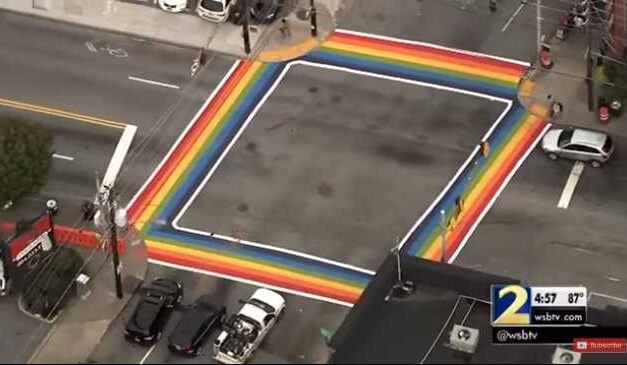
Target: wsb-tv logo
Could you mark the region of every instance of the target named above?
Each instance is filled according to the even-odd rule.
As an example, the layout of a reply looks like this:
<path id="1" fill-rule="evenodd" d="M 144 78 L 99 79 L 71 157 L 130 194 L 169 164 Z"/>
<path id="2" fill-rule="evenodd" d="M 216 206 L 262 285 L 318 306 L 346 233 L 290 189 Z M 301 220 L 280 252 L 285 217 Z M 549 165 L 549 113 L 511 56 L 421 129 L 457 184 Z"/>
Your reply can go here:
<path id="1" fill-rule="evenodd" d="M 523 326 L 531 324 L 532 307 L 531 302 L 531 289 L 528 287 L 524 287 L 517 285 L 493 285 L 491 288 L 491 299 L 492 303 L 491 310 L 491 320 L 493 325 L 498 326 Z"/>

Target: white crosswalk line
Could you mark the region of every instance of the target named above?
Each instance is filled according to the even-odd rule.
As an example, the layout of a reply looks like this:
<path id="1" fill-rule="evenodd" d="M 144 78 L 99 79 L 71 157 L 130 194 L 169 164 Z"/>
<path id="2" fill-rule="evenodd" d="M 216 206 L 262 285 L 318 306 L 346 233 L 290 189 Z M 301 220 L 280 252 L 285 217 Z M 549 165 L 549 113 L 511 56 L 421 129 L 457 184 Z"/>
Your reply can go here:
<path id="1" fill-rule="evenodd" d="M 579 179 L 584 169 L 585 165 L 580 161 L 578 161 L 574 164 L 559 201 L 557 205 L 558 208 L 567 209 Z"/>

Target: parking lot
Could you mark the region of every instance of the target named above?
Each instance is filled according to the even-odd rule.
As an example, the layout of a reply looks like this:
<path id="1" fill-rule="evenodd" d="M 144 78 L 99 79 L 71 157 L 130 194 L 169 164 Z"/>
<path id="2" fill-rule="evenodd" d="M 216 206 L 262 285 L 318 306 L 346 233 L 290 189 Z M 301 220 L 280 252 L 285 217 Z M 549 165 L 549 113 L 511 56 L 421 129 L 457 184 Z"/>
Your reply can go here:
<path id="1" fill-rule="evenodd" d="M 449 180 L 505 107 L 502 103 L 423 86 L 299 64 L 292 67 L 254 117 L 252 121 L 211 177 L 205 182 L 195 199 L 175 225 L 273 245 L 374 270 L 398 238 L 403 236 Z"/>
<path id="2" fill-rule="evenodd" d="M 325 363 L 329 355 L 321 329 L 333 331 L 337 328 L 348 311 L 344 307 L 287 294 L 282 294 L 286 300 L 285 314 L 271 331 L 253 357 L 250 363 Z M 211 345 L 219 331 L 209 337 L 203 349 L 203 354 L 196 358 L 187 359 L 171 353 L 167 346 L 167 338 L 184 312 L 183 308 L 177 309 L 169 320 L 161 340 L 153 347 L 145 347 L 126 341 L 123 335 L 124 325 L 134 309 L 137 301 L 137 296 L 131 300 L 117 320 L 112 324 L 99 346 L 89 358 L 88 362 L 105 363 L 182 363 L 187 364 L 214 363 L 211 353 Z M 237 313 L 241 305 L 237 300 L 248 299 L 257 287 L 165 267 L 152 265 L 149 270 L 146 282 L 156 277 L 167 277 L 178 281 L 184 285 L 184 295 L 183 304 L 190 304 L 201 295 L 210 294 L 216 305 L 225 304 L 228 315 Z"/>

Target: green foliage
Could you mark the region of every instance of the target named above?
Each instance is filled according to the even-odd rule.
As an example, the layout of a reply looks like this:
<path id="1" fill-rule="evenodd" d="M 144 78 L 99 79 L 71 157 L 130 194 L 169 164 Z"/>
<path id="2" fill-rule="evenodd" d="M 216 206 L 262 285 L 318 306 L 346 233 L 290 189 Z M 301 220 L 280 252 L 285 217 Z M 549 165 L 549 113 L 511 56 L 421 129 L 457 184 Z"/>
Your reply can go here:
<path id="1" fill-rule="evenodd" d="M 603 85 L 604 92 L 606 95 L 623 99 L 627 98 L 627 67 L 622 65 L 609 64 L 606 66 L 601 66 L 603 76 L 601 77 L 597 76 L 597 82 Z M 610 83 L 615 86 L 604 85 L 603 82 Z"/>
<path id="2" fill-rule="evenodd" d="M 45 128 L 17 117 L 0 116 L 0 205 L 9 200 L 16 202 L 25 195 L 37 192 L 44 185 L 46 177 L 51 165 L 52 153 L 52 142 L 53 138 L 51 132 Z"/>

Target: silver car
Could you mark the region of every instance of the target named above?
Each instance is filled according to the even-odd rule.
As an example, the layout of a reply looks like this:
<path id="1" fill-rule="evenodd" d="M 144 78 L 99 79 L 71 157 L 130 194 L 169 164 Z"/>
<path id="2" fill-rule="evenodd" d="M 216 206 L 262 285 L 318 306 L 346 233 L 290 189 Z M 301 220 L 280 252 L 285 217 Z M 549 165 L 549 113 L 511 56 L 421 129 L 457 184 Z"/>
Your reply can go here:
<path id="1" fill-rule="evenodd" d="M 588 162 L 594 167 L 599 167 L 610 159 L 614 150 L 613 141 L 609 136 L 601 132 L 577 128 L 556 128 L 548 131 L 543 138 L 542 143 L 542 149 L 552 161 L 560 158 L 564 158 Z"/>

